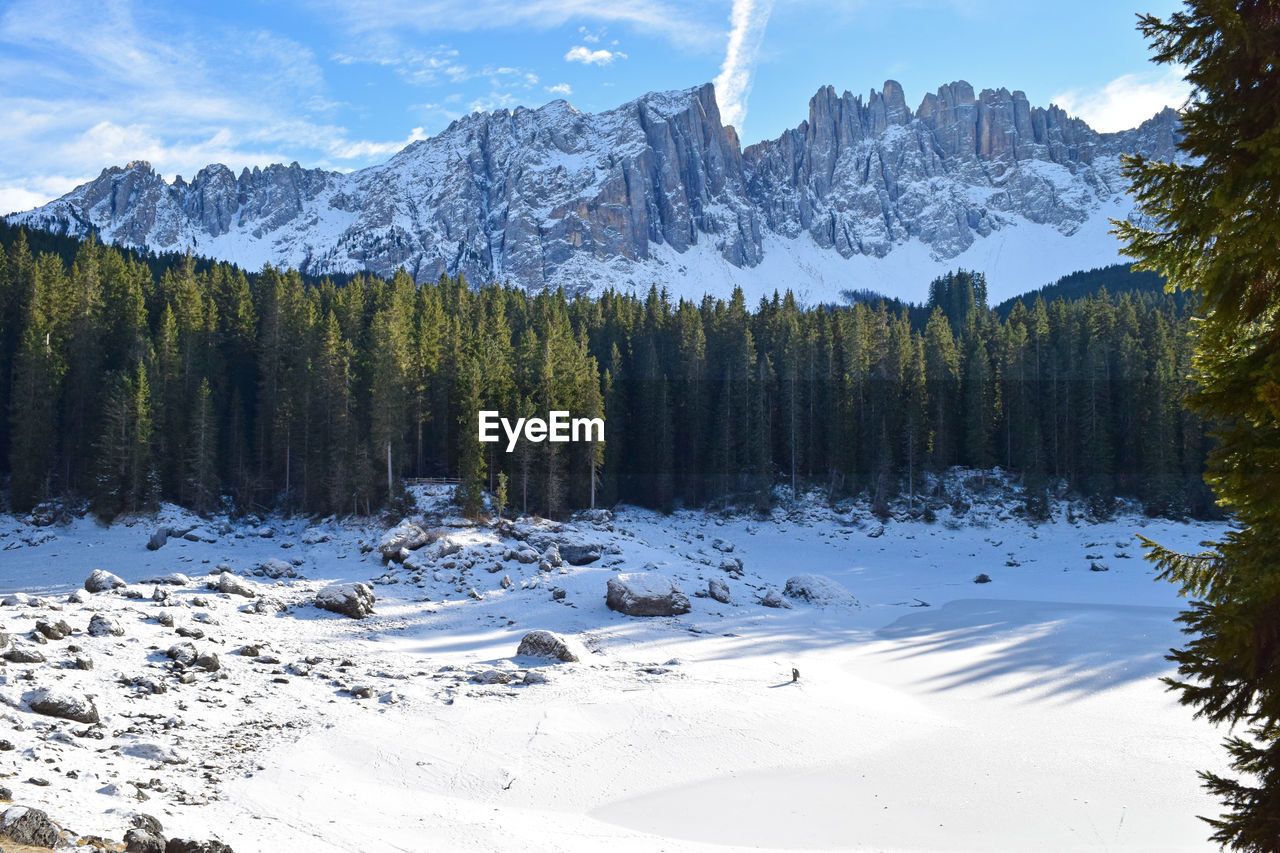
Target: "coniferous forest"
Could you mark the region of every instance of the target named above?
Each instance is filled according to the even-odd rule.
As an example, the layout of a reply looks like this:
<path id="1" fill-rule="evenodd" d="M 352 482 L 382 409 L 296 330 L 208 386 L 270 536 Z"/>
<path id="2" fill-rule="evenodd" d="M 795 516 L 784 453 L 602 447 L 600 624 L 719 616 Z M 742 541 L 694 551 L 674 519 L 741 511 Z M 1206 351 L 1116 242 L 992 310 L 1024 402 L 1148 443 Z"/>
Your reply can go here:
<path id="1" fill-rule="evenodd" d="M 41 235 L 10 230 L 0 260 L 0 456 L 13 509 L 25 510 L 51 497 L 86 501 L 106 517 L 168 499 L 200 511 L 277 509 L 320 514 L 374 513 L 398 499 L 407 477 L 459 477 L 462 501 L 475 511 L 484 491 L 503 486 L 510 509 L 550 515 L 621 501 L 662 509 L 684 506 L 767 506 L 777 485 L 822 488 L 834 497 L 865 495 L 881 510 L 897 496 L 920 509 L 937 472 L 955 465 L 1012 470 L 1023 478 L 1029 516 L 1044 516 L 1050 492 L 1067 487 L 1105 516 L 1118 495 L 1138 498 L 1150 514 L 1212 514 L 1212 499 L 1201 478 L 1208 446 L 1203 423 L 1179 404 L 1191 386 L 1192 320 L 1184 300 L 1151 291 L 1026 301 L 990 310 L 982 276 L 958 271 L 932 283 L 927 306 L 891 307 L 882 300 L 802 309 L 788 292 L 751 306 L 742 299 L 673 300 L 656 288 L 643 297 L 611 292 L 589 298 L 446 278 L 420 286 L 402 273 L 387 281 L 358 275 L 338 285 L 268 268 L 257 274 L 188 257 L 144 257 L 91 242 L 33 252 Z M 494 409 L 513 420 L 558 410 L 606 419 L 606 444 L 482 444 L 475 439 L 479 409 Z"/>

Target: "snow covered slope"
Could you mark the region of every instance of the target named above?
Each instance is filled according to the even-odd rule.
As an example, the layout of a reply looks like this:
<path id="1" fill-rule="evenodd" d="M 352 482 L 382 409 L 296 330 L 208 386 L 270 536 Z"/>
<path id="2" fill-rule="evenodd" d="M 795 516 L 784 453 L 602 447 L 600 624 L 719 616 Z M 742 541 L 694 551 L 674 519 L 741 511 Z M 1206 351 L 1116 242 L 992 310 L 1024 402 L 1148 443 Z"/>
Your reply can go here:
<path id="1" fill-rule="evenodd" d="M 918 298 L 935 272 L 967 264 L 989 273 L 993 298 L 1030 289 L 1071 271 L 1116 262 L 1118 245 L 1106 232 L 1107 217 L 1126 218 L 1132 207 L 1120 169 L 1122 153 L 1176 158 L 1177 115 L 1167 109 L 1134 130 L 1102 135 L 1055 107 L 1031 107 L 1022 92 L 991 88 L 978 93 L 962 81 L 943 86 L 911 111 L 899 84 L 889 81 L 866 99 L 825 87 L 810 102 L 808 119 L 779 138 L 742 149 L 735 129 L 722 123 L 712 86 L 648 95 L 601 114 L 583 114 L 565 102 L 465 116 L 434 137 L 414 142 L 382 165 L 345 175 L 291 165 L 234 174 L 224 166 L 207 166 L 191 181 L 167 182 L 144 161 L 104 170 L 97 179 L 40 208 L 13 216 L 11 221 L 158 251 L 192 251 L 255 269 L 267 263 L 318 273 L 370 271 L 386 276 L 402 265 L 420 281 L 459 271 L 473 280 L 506 279 L 530 288 L 561 286 L 573 290 L 664 285 L 677 294 L 725 293 L 738 283 L 758 293 L 786 287 L 835 300 L 842 288 L 876 286 L 893 295 Z"/>
<path id="2" fill-rule="evenodd" d="M 1222 534 L 1221 525 L 1177 523 L 1130 515 L 1094 525 L 1056 506 L 1054 521 L 1033 527 L 1011 515 L 999 485 L 958 516 L 944 508 L 936 523 L 875 520 L 863 505 L 833 509 L 816 497 L 776 510 L 770 519 L 627 509 L 561 524 L 526 519 L 509 526 L 463 526 L 425 499 L 422 524 L 434 540 L 385 565 L 376 549 L 383 527 L 269 518 L 264 525 L 197 519 L 175 511 L 105 527 L 85 518 L 43 528 L 12 517 L 0 521 L 0 619 L 11 649 L 37 650 L 46 661 L 0 666 L 0 731 L 13 801 L 40 808 L 75 831 L 119 839 L 137 811 L 156 816 L 171 836 L 224 839 L 236 850 L 723 850 L 754 849 L 1207 851 L 1199 815 L 1216 813 L 1194 771 L 1222 769 L 1218 731 L 1177 705 L 1157 678 L 1172 671 L 1164 652 L 1183 640 L 1173 619 L 1183 602 L 1141 561 L 1135 531 L 1184 550 Z M 693 609 L 680 617 L 630 617 L 605 607 L 606 581 L 618 573 L 645 570 L 666 575 L 687 593 Z M 373 616 L 358 621 L 314 608 L 315 592 L 330 582 L 370 582 L 378 595 Z M 30 704 L 39 689 L 92 697 L 101 720 L 89 725 L 36 714 Z M 517 655 L 520 638 L 531 629 L 557 631 L 581 650 L 577 663 Z M 67 596 L 96 567 L 118 573 L 128 584 L 113 591 Z M 178 530 L 195 523 L 193 534 L 150 552 L 145 545 L 157 525 Z M 809 588 L 850 593 L 809 600 L 784 592 L 798 574 Z M 220 566 L 229 568 L 254 597 L 218 590 Z M 62 619 L 73 634 L 37 643 L 34 629 Z M 179 662 L 186 641 L 218 665 Z M 141 581 L 176 570 L 191 580 L 169 585 Z M 123 633 L 90 634 L 93 617 L 104 617 Z M 258 569 L 293 570 L 299 578 L 256 577 Z M 727 603 L 706 595 L 713 580 L 726 585 Z"/>

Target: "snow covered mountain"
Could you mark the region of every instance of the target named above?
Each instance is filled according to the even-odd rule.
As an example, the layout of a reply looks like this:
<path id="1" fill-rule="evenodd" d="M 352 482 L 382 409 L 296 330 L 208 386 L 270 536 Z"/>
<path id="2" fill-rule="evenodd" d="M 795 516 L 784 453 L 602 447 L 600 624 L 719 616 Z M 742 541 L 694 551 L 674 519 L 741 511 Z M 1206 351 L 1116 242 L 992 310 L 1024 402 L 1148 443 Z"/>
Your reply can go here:
<path id="1" fill-rule="evenodd" d="M 889 81 L 866 99 L 825 87 L 810 100 L 809 118 L 777 139 L 742 148 L 734 128 L 722 124 L 712 85 L 644 96 L 607 112 L 587 115 L 559 99 L 539 108 L 474 114 L 454 122 L 437 136 L 410 144 L 385 164 L 346 174 L 278 165 L 235 174 L 223 165 L 207 166 L 192 181 L 167 182 L 144 161 L 104 170 L 97 179 L 44 206 L 10 217 L 10 221 L 157 251 L 191 251 L 257 269 L 267 262 L 319 274 L 366 270 L 386 276 L 402 265 L 420 281 L 459 271 L 472 280 L 507 279 L 530 288 L 564 286 L 571 290 L 662 285 L 692 297 L 741 285 L 753 296 L 788 286 L 810 299 L 834 299 L 843 288 L 867 288 L 917 298 L 935 273 L 960 266 L 987 271 L 993 298 L 1029 289 L 1076 270 L 1116 262 L 1119 253 L 1107 220 L 1132 214 L 1120 165 L 1121 153 L 1176 158 L 1177 114 L 1167 109 L 1133 130 L 1103 135 L 1055 107 L 1031 107 L 1022 91 L 975 90 L 963 81 L 943 86 L 912 111 L 899 84 Z"/>

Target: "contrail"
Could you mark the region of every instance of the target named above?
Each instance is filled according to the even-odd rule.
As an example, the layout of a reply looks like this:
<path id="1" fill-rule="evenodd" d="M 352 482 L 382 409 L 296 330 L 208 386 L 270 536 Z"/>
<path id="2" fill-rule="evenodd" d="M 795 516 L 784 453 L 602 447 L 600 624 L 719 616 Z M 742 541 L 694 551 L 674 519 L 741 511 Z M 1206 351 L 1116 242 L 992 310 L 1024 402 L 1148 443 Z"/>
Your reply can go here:
<path id="1" fill-rule="evenodd" d="M 714 83 L 723 123 L 733 125 L 740 130 L 747 113 L 747 100 L 751 90 L 756 61 L 763 39 L 768 19 L 774 5 L 774 0 L 734 0 L 730 17 L 731 33 L 721 70 Z"/>

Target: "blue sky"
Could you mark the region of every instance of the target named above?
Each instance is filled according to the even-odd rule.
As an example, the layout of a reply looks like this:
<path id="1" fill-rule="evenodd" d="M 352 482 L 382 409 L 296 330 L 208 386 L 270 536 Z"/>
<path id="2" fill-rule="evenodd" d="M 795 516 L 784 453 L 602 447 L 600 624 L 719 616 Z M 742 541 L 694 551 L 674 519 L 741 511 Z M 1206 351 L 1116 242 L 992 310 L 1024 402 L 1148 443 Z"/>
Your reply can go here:
<path id="1" fill-rule="evenodd" d="M 540 105 L 561 96 L 583 111 L 606 110 L 651 90 L 685 88 L 713 80 L 725 120 L 736 125 L 745 144 L 776 136 L 806 118 L 808 100 L 822 84 L 864 93 L 891 78 L 903 83 L 910 106 L 941 84 L 964 78 L 977 87 L 1024 89 L 1033 104 L 1057 103 L 1104 131 L 1134 126 L 1166 104 L 1181 104 L 1187 90 L 1177 71 L 1155 67 L 1134 24 L 1136 11 L 1166 14 L 1181 5 L 1167 0 L 1076 0 L 1070 3 L 909 0 L 903 3 L 821 2 L 814 0 L 521 0 L 234 0 L 212 4 L 113 0 L 0 0 L 0 214 L 41 204 L 96 176 L 103 167 L 144 158 L 170 179 L 217 161 L 235 168 L 296 160 L 305 166 L 349 170 L 381 162 L 412 139 L 440 132 L 452 120 L 475 110 Z"/>

